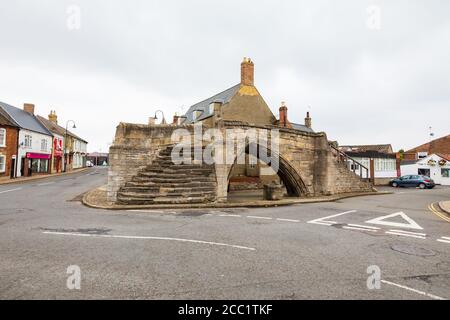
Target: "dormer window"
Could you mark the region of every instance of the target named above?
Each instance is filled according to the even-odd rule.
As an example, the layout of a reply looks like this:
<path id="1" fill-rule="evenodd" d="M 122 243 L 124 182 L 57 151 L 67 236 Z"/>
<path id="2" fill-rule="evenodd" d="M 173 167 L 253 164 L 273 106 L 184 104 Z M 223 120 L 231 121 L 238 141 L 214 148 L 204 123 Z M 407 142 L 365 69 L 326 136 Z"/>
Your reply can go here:
<path id="1" fill-rule="evenodd" d="M 195 110 L 193 113 L 193 120 L 195 121 L 202 115 L 203 111 L 199 110 Z"/>

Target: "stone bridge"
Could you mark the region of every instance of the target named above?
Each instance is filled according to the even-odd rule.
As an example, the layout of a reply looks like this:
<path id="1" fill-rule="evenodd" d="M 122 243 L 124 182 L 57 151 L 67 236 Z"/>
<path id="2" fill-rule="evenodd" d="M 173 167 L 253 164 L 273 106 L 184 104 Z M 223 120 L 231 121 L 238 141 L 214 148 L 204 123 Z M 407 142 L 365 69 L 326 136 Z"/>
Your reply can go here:
<path id="1" fill-rule="evenodd" d="M 108 201 L 126 204 L 196 203 L 201 202 L 227 202 L 228 187 L 230 180 L 230 174 L 240 155 L 256 149 L 261 154 L 269 154 L 271 159 L 278 159 L 278 174 L 289 195 L 295 197 L 313 197 L 358 192 L 372 191 L 372 184 L 363 180 L 339 160 L 341 156 L 330 146 L 325 133 L 306 132 L 277 126 L 252 125 L 245 122 L 225 120 L 218 118 L 213 120 L 211 126 L 203 126 L 203 132 L 214 129 L 225 138 L 228 131 L 243 132 L 256 132 L 258 136 L 270 137 L 277 131 L 279 144 L 277 148 L 272 148 L 270 144 L 251 142 L 247 139 L 234 150 L 231 162 L 200 163 L 195 161 L 189 164 L 175 164 L 170 161 L 170 153 L 179 141 L 174 141 L 173 135 L 182 128 L 184 140 L 196 145 L 195 125 L 147 125 L 120 123 L 117 129 L 114 143 L 110 148 L 110 166 L 108 178 Z M 230 154 L 226 148 L 226 139 L 207 141 L 212 147 L 212 153 L 216 159 Z M 268 158 L 259 157 L 261 161 L 268 162 Z M 219 150 L 226 150 L 221 152 L 227 154 L 219 155 Z M 205 135 L 200 138 L 205 143 Z M 223 149 L 217 147 L 223 145 Z"/>

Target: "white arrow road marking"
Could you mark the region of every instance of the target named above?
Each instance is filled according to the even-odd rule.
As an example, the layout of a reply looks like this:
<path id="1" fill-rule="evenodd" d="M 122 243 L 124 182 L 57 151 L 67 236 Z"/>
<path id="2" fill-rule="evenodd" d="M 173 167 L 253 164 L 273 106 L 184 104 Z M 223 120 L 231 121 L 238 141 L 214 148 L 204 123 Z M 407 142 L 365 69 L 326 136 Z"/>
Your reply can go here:
<path id="1" fill-rule="evenodd" d="M 23 188 L 15 188 L 17 189 L 13 189 L 2 191 L 0 191 L 0 194 L 5 193 L 7 193 L 20 190 Z"/>
<path id="2" fill-rule="evenodd" d="M 446 300 L 446 299 L 432 294 L 414 289 L 406 286 L 395 283 L 388 281 L 385 280 L 381 280 L 382 283 L 386 284 L 400 288 L 428 297 L 437 300 Z"/>
<path id="3" fill-rule="evenodd" d="M 236 245 L 222 243 L 212 242 L 197 240 L 176 238 L 162 237 L 135 236 L 111 235 L 101 235 L 89 234 L 73 233 L 57 232 L 45 231 L 44 234 L 56 235 L 71 236 L 85 237 L 106 238 L 131 239 L 150 240 L 160 240 L 173 241 L 193 243 L 204 244 L 219 246 L 232 247 L 234 248 L 254 251 L 257 250 L 254 248 Z"/>
<path id="4" fill-rule="evenodd" d="M 376 227 L 369 226 L 365 226 L 356 224 L 348 224 L 348 226 L 362 228 L 370 229 L 375 230 L 380 230 L 380 228 Z"/>
<path id="5" fill-rule="evenodd" d="M 325 219 L 329 219 L 341 216 L 346 214 L 358 212 L 355 210 L 350 210 L 352 211 L 348 211 L 341 213 L 325 217 L 309 221 L 307 223 L 313 224 L 326 225 L 330 226 L 334 224 L 337 224 L 337 222 L 333 221 L 328 221 Z"/>
<path id="6" fill-rule="evenodd" d="M 366 222 L 366 223 L 379 225 L 384 225 L 403 228 L 415 229 L 419 230 L 423 230 L 424 229 L 413 220 L 404 213 L 403 212 L 399 212 L 397 213 L 392 214 L 385 216 L 380 217 L 367 221 Z M 407 223 L 392 222 L 386 221 L 384 220 L 391 218 L 396 217 L 399 216 L 403 218 Z"/>

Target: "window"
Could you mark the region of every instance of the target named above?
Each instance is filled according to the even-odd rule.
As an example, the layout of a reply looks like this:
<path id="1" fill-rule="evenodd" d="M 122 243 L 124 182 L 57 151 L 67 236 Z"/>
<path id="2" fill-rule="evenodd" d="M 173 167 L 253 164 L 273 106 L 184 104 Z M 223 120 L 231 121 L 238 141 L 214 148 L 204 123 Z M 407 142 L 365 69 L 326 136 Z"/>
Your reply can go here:
<path id="1" fill-rule="evenodd" d="M 382 158 L 377 158 L 379 159 L 375 159 L 375 171 L 395 171 L 396 169 L 396 159 Z"/>
<path id="2" fill-rule="evenodd" d="M 0 172 L 3 172 L 1 173 L 5 172 L 6 161 L 6 157 L 4 155 L 0 155 Z"/>
<path id="3" fill-rule="evenodd" d="M 6 129 L 2 128 L 0 128 L 0 147 L 5 147 L 6 145 Z"/>
<path id="4" fill-rule="evenodd" d="M 428 152 L 418 152 L 418 159 L 423 159 L 428 157 Z"/>
<path id="5" fill-rule="evenodd" d="M 41 142 L 41 151 L 47 151 L 48 144 L 46 139 L 42 139 Z"/>
<path id="6" fill-rule="evenodd" d="M 24 146 L 27 148 L 31 148 L 32 146 L 32 136 L 30 135 L 25 135 L 25 139 Z"/>
<path id="7" fill-rule="evenodd" d="M 445 178 L 449 178 L 450 176 L 450 169 L 446 168 L 442 168 L 444 169 L 441 169 L 441 176 Z"/>

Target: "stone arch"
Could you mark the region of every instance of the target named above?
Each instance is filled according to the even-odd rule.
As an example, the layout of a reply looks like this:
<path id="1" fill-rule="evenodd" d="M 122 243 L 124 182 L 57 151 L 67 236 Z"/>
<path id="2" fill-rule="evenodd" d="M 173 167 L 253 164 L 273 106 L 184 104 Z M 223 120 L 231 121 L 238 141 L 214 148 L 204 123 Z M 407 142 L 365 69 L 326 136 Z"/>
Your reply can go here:
<path id="1" fill-rule="evenodd" d="M 257 152 L 257 158 L 268 164 L 268 159 L 264 159 L 259 156 L 260 154 L 273 155 L 279 159 L 279 168 L 277 174 L 285 186 L 289 196 L 300 197 L 309 195 L 309 192 L 303 180 L 300 175 L 294 167 L 282 156 L 278 153 L 276 153 L 271 150 L 270 149 L 255 143 Z M 244 151 L 248 155 L 252 144 L 247 144 L 236 156 L 233 165 L 229 169 L 228 173 L 227 186 L 229 185 L 234 166 L 237 164 L 237 160 Z"/>

